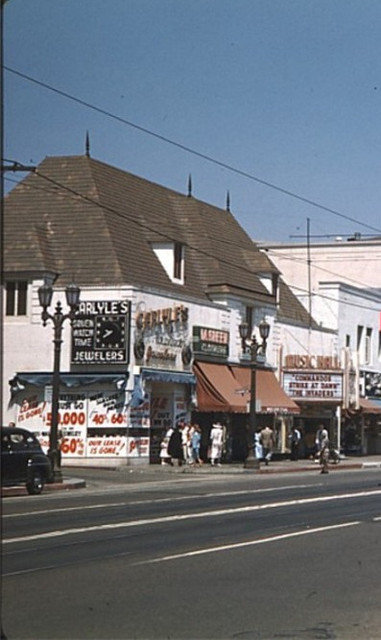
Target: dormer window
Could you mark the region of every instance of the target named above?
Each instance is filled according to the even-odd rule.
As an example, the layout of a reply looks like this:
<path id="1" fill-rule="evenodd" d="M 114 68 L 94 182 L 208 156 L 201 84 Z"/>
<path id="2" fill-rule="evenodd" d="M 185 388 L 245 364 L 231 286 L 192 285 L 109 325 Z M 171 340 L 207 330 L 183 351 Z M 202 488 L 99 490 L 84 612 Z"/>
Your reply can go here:
<path id="1" fill-rule="evenodd" d="M 175 280 L 183 280 L 183 247 L 180 243 L 176 242 L 174 244 L 174 269 L 173 276 Z"/>
<path id="2" fill-rule="evenodd" d="M 259 276 L 263 285 L 265 286 L 269 293 L 275 297 L 277 302 L 279 302 L 279 277 L 277 273 L 263 273 Z"/>
<path id="3" fill-rule="evenodd" d="M 172 282 L 183 284 L 184 282 L 184 246 L 178 242 L 169 242 L 167 243 L 153 243 L 152 247 L 156 255 Z"/>

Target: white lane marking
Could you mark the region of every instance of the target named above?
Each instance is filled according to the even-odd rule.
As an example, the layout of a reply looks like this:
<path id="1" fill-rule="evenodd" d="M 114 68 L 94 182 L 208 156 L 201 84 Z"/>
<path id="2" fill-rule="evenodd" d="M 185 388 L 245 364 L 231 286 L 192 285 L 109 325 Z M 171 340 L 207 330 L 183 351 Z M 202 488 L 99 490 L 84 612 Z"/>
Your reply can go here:
<path id="1" fill-rule="evenodd" d="M 381 521 L 381 516 L 373 518 L 374 521 Z"/>
<path id="2" fill-rule="evenodd" d="M 143 561 L 134 562 L 129 566 L 138 566 L 157 563 L 216 552 L 229 551 L 245 547 L 275 542 L 300 536 L 318 533 L 324 533 L 331 530 L 340 529 L 361 524 L 360 520 L 351 522 L 328 526 L 302 530 L 291 533 L 281 534 L 274 536 L 247 541 L 242 543 L 238 543 L 213 547 L 161 557 Z M 32 568 L 3 574 L 2 578 L 17 576 L 30 573 L 61 568 L 65 566 L 70 566 L 76 563 L 68 562 L 57 565 L 50 565 Z M 102 559 L 110 560 L 120 557 L 127 557 L 131 552 L 122 552 L 124 553 L 115 554 Z M 87 560 L 84 562 L 94 562 Z"/>
<path id="3" fill-rule="evenodd" d="M 265 538 L 256 539 L 244 542 L 224 545 L 217 547 L 211 547 L 203 549 L 166 556 L 144 561 L 140 561 L 133 564 L 133 566 L 157 563 L 163 562 L 212 553 L 227 551 L 233 550 L 250 546 L 275 542 L 300 536 L 324 532 L 353 526 L 361 524 L 360 520 L 351 522 L 297 531 L 291 533 L 281 534 Z"/>
<path id="4" fill-rule="evenodd" d="M 142 526 L 172 522 L 177 522 L 200 518 L 208 518 L 243 513 L 308 504 L 363 497 L 367 497 L 381 494 L 381 489 L 372 491 L 344 494 L 333 496 L 324 496 L 271 503 L 260 505 L 254 505 L 242 507 L 221 509 L 211 511 L 165 516 L 154 518 L 149 518 L 133 521 L 86 526 L 64 530 L 59 530 L 24 536 L 13 538 L 3 539 L 3 545 L 13 543 L 49 538 L 59 537 L 76 534 Z"/>
<path id="5" fill-rule="evenodd" d="M 5 518 L 13 518 L 56 513 L 69 512 L 80 510 L 81 511 L 93 509 L 112 508 L 127 506 L 132 506 L 144 504 L 151 504 L 208 498 L 219 497 L 225 497 L 241 495 L 247 495 L 272 492 L 277 491 L 282 491 L 322 486 L 322 483 L 310 485 L 293 485 L 261 489 L 249 490 L 243 490 L 220 492 L 201 494 L 195 494 L 188 496 L 174 497 L 170 497 L 153 499 L 117 502 L 113 503 L 103 503 L 88 505 L 39 510 L 29 512 L 10 514 L 6 514 L 1 517 Z"/>

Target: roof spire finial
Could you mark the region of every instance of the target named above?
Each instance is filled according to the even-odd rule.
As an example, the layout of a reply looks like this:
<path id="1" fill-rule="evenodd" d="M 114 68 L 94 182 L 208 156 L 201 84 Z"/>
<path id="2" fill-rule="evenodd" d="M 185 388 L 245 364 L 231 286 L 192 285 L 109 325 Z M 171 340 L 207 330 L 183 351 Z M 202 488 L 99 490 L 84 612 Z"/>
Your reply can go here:
<path id="1" fill-rule="evenodd" d="M 87 157 L 90 157 L 90 144 L 89 133 L 87 130 L 86 135 L 85 148 L 85 152 Z"/>
<path id="2" fill-rule="evenodd" d="M 192 195 L 192 178 L 191 174 L 189 174 L 188 181 L 188 197 L 191 197 Z"/>
<path id="3" fill-rule="evenodd" d="M 229 213 L 230 211 L 230 193 L 228 189 L 226 199 L 226 209 Z"/>

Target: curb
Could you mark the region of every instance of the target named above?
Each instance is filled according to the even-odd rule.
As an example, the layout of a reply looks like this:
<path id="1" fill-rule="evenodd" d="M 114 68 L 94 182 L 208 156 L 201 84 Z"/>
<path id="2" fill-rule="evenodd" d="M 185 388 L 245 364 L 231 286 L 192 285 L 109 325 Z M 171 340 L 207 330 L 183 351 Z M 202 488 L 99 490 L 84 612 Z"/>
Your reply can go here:
<path id="1" fill-rule="evenodd" d="M 68 491 L 87 487 L 86 486 L 86 481 L 81 479 L 68 479 L 59 483 L 48 483 L 44 485 L 43 493 L 51 492 L 56 491 Z M 3 487 L 1 489 L 1 497 L 7 497 L 22 496 L 29 495 L 25 486 L 20 484 L 19 486 Z"/>

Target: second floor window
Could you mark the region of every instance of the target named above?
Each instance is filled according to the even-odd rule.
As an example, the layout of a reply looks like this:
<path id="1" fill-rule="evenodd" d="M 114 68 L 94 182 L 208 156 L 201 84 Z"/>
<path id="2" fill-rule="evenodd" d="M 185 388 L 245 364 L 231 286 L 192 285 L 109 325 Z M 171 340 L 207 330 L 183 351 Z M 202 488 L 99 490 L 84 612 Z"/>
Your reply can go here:
<path id="1" fill-rule="evenodd" d="M 27 313 L 27 281 L 11 281 L 6 283 L 6 316 L 25 316 Z"/>
<path id="2" fill-rule="evenodd" d="M 181 243 L 176 242 L 174 245 L 174 269 L 173 278 L 180 280 L 183 278 L 183 247 Z"/>

